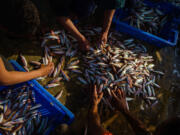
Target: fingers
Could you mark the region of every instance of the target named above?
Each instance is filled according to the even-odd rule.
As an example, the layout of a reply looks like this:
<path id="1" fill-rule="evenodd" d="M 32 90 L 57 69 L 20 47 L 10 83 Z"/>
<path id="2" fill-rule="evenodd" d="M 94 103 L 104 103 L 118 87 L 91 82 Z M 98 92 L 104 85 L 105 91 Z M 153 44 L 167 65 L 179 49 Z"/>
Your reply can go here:
<path id="1" fill-rule="evenodd" d="M 41 67 L 44 67 L 46 65 L 42 64 L 41 63 Z"/>
<path id="2" fill-rule="evenodd" d="M 51 70 L 54 70 L 54 63 L 51 63 Z"/>
<path id="3" fill-rule="evenodd" d="M 47 68 L 49 68 L 50 72 L 52 70 L 54 70 L 54 63 L 48 63 Z"/>
<path id="4" fill-rule="evenodd" d="M 111 91 L 113 97 L 117 100 L 118 100 L 118 98 L 116 94 L 113 92 L 115 91 Z"/>
<path id="5" fill-rule="evenodd" d="M 126 94 L 123 90 L 122 92 L 123 98 L 127 97 L 126 96 Z"/>
<path id="6" fill-rule="evenodd" d="M 105 45 L 104 41 L 101 41 L 101 45 Z"/>
<path id="7" fill-rule="evenodd" d="M 54 67 L 54 63 L 52 62 L 51 61 L 50 66 Z"/>
<path id="8" fill-rule="evenodd" d="M 94 89 L 97 93 L 97 87 L 98 86 L 94 85 Z"/>
<path id="9" fill-rule="evenodd" d="M 97 97 L 97 90 L 96 85 L 94 85 L 94 89 L 93 94 L 94 97 Z"/>
<path id="10" fill-rule="evenodd" d="M 121 98 L 122 98 L 122 93 L 120 89 L 118 89 L 117 92 L 118 97 Z"/>
<path id="11" fill-rule="evenodd" d="M 124 91 L 120 89 L 118 89 L 118 93 L 120 98 L 125 98 L 126 96 Z"/>
<path id="12" fill-rule="evenodd" d="M 103 92 L 101 92 L 99 96 L 99 100 L 100 102 L 103 96 Z"/>
<path id="13" fill-rule="evenodd" d="M 54 67 L 54 63 L 53 62 L 49 62 L 48 65 L 49 66 Z"/>
<path id="14" fill-rule="evenodd" d="M 49 57 L 47 58 L 48 60 L 48 64 L 52 62 L 51 61 Z"/>

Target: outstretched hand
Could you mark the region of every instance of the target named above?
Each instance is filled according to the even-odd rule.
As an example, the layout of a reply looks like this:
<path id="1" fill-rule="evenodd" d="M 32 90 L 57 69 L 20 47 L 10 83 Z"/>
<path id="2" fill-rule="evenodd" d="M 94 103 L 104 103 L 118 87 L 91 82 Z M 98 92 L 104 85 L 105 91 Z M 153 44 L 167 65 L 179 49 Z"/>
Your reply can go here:
<path id="1" fill-rule="evenodd" d="M 113 104 L 115 108 L 119 111 L 124 112 L 128 112 L 128 106 L 127 105 L 125 92 L 122 90 L 118 89 L 117 91 L 112 91 L 112 95 L 113 97 L 112 102 L 112 106 Z"/>
<path id="2" fill-rule="evenodd" d="M 96 105 L 97 106 L 100 102 L 103 96 L 103 92 L 102 92 L 98 94 L 97 90 L 98 92 L 97 87 L 98 86 L 94 85 L 93 94 L 92 95 L 92 99 L 93 105 Z"/>
<path id="3" fill-rule="evenodd" d="M 81 52 L 82 51 L 89 51 L 90 50 L 90 46 L 91 46 L 89 41 L 85 38 L 83 40 L 79 41 L 80 45 Z"/>
<path id="4" fill-rule="evenodd" d="M 39 69 L 41 72 L 42 76 L 47 76 L 51 71 L 52 73 L 52 71 L 54 68 L 54 63 L 53 62 L 49 62 L 48 65 L 41 65 L 41 68 Z"/>
<path id="5" fill-rule="evenodd" d="M 106 37 L 108 37 L 108 33 L 106 32 L 105 32 L 101 34 L 100 38 L 100 42 L 103 46 L 104 45 L 107 43 L 108 38 Z"/>

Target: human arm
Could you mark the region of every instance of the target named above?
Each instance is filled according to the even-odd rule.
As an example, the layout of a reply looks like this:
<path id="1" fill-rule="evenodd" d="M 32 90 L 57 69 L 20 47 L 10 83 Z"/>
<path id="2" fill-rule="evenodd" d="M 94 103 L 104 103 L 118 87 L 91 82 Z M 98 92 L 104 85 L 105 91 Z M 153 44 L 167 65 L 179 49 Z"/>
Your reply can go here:
<path id="1" fill-rule="evenodd" d="M 112 92 L 113 98 L 112 102 L 117 110 L 121 112 L 125 117 L 126 119 L 130 124 L 134 131 L 136 135 L 148 135 L 149 133 L 146 129 L 143 123 L 135 117 L 130 113 L 127 107 L 126 99 L 125 99 L 126 97 L 124 91 L 118 90 L 117 89 L 116 94 L 113 90 Z"/>
<path id="2" fill-rule="evenodd" d="M 100 41 L 102 44 L 106 44 L 109 31 L 109 30 L 111 26 L 112 21 L 115 11 L 115 9 L 108 9 L 110 10 L 105 10 L 104 15 L 104 22 L 101 35 L 100 37 Z"/>
<path id="3" fill-rule="evenodd" d="M 64 28 L 69 31 L 79 42 L 81 46 L 82 50 L 89 50 L 90 48 L 90 44 L 88 40 L 86 39 L 84 35 L 82 35 L 73 23 L 69 17 L 61 16 L 56 19 L 64 26 L 62 27 L 66 27 Z"/>
<path id="4" fill-rule="evenodd" d="M 95 84 L 92 97 L 92 101 L 91 105 L 89 109 L 88 116 L 88 135 L 102 135 L 107 132 L 101 125 L 100 117 L 98 113 L 98 105 L 100 102 L 103 96 L 103 93 L 98 94 L 100 95 L 97 94 L 97 89 Z"/>
<path id="5" fill-rule="evenodd" d="M 36 78 L 43 76 L 48 75 L 54 67 L 54 64 L 53 63 L 49 63 L 47 66 L 43 66 L 39 69 L 33 71 L 27 72 L 10 71 L 6 70 L 6 69 L 3 62 L 1 58 L 0 59 L 0 85 L 6 85 L 4 86 L 16 84 L 30 80 Z"/>

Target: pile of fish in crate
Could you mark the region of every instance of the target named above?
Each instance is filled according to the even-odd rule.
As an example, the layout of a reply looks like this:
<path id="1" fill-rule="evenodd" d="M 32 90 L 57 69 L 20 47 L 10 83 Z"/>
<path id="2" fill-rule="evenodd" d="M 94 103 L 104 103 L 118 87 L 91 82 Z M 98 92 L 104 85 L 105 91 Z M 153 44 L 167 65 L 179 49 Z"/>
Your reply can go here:
<path id="1" fill-rule="evenodd" d="M 36 100 L 34 91 L 32 91 L 30 87 L 29 87 L 25 85 L 19 87 L 7 89 L 0 92 L 0 132 L 4 135 L 30 135 L 32 134 L 41 135 L 45 133 L 48 126 L 48 118 L 43 118 L 41 114 L 37 109 L 41 108 L 41 104 L 36 104 Z"/>
<path id="2" fill-rule="evenodd" d="M 57 65 L 49 76 L 53 79 L 44 86 L 47 88 L 59 86 L 61 80 L 70 81 L 72 73 L 78 74 L 77 79 L 83 85 L 88 85 L 97 84 L 100 90 L 104 92 L 104 96 L 103 100 L 105 104 L 112 108 L 111 104 L 108 102 L 108 98 L 111 98 L 111 91 L 119 88 L 126 92 L 127 97 L 127 101 L 132 101 L 137 97 L 143 101 L 144 101 L 150 106 L 156 104 L 157 100 L 155 92 L 155 88 L 161 88 L 156 82 L 156 76 L 165 74 L 161 72 L 154 70 L 153 57 L 147 54 L 147 50 L 145 46 L 131 38 L 124 39 L 124 37 L 118 33 L 114 31 L 110 32 L 109 36 L 109 40 L 107 44 L 103 46 L 101 44 L 100 46 L 96 45 L 93 49 L 93 46 L 87 54 L 83 54 L 80 56 L 77 55 L 78 43 L 76 39 L 63 31 L 53 31 L 45 35 L 42 45 L 44 52 L 44 57 L 42 57 L 42 63 L 46 65 L 48 61 L 57 60 Z M 101 32 L 101 28 L 85 27 L 87 28 L 81 28 L 80 30 L 88 39 L 92 39 Z M 40 66 L 41 62 L 35 61 L 29 62 L 36 66 L 34 67 Z M 80 61 L 82 63 L 79 65 Z"/>
<path id="3" fill-rule="evenodd" d="M 165 0 L 163 1 L 170 2 L 176 6 L 180 7 L 180 0 Z"/>
<path id="4" fill-rule="evenodd" d="M 168 16 L 159 10 L 160 9 L 149 7 L 141 0 L 140 0 L 135 2 L 137 3 L 130 9 L 130 15 L 126 18 L 120 21 L 128 21 L 130 25 L 137 28 L 147 32 L 155 35 L 159 34 L 160 31 L 163 27 L 166 22 L 167 24 Z"/>

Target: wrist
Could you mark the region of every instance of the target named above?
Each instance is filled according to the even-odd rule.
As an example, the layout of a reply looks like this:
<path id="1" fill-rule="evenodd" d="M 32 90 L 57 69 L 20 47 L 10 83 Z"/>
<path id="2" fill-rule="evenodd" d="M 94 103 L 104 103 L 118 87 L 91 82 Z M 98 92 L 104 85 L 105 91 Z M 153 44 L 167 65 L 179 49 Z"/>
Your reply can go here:
<path id="1" fill-rule="evenodd" d="M 94 103 L 92 105 L 91 103 L 90 112 L 95 113 L 99 112 L 98 111 L 98 104 Z"/>
<path id="2" fill-rule="evenodd" d="M 106 36 L 108 35 L 108 31 L 103 31 L 101 35 Z"/>
<path id="3" fill-rule="evenodd" d="M 124 109 L 121 111 L 120 111 L 121 109 L 118 110 L 124 114 L 127 115 L 129 114 L 129 110 L 128 109 Z"/>
<path id="4" fill-rule="evenodd" d="M 76 39 L 80 42 L 85 42 L 86 40 L 86 38 L 82 35 L 81 35 Z"/>
<path id="5" fill-rule="evenodd" d="M 38 69 L 34 71 L 36 72 L 38 77 L 40 77 L 44 76 L 44 73 L 42 69 Z"/>

